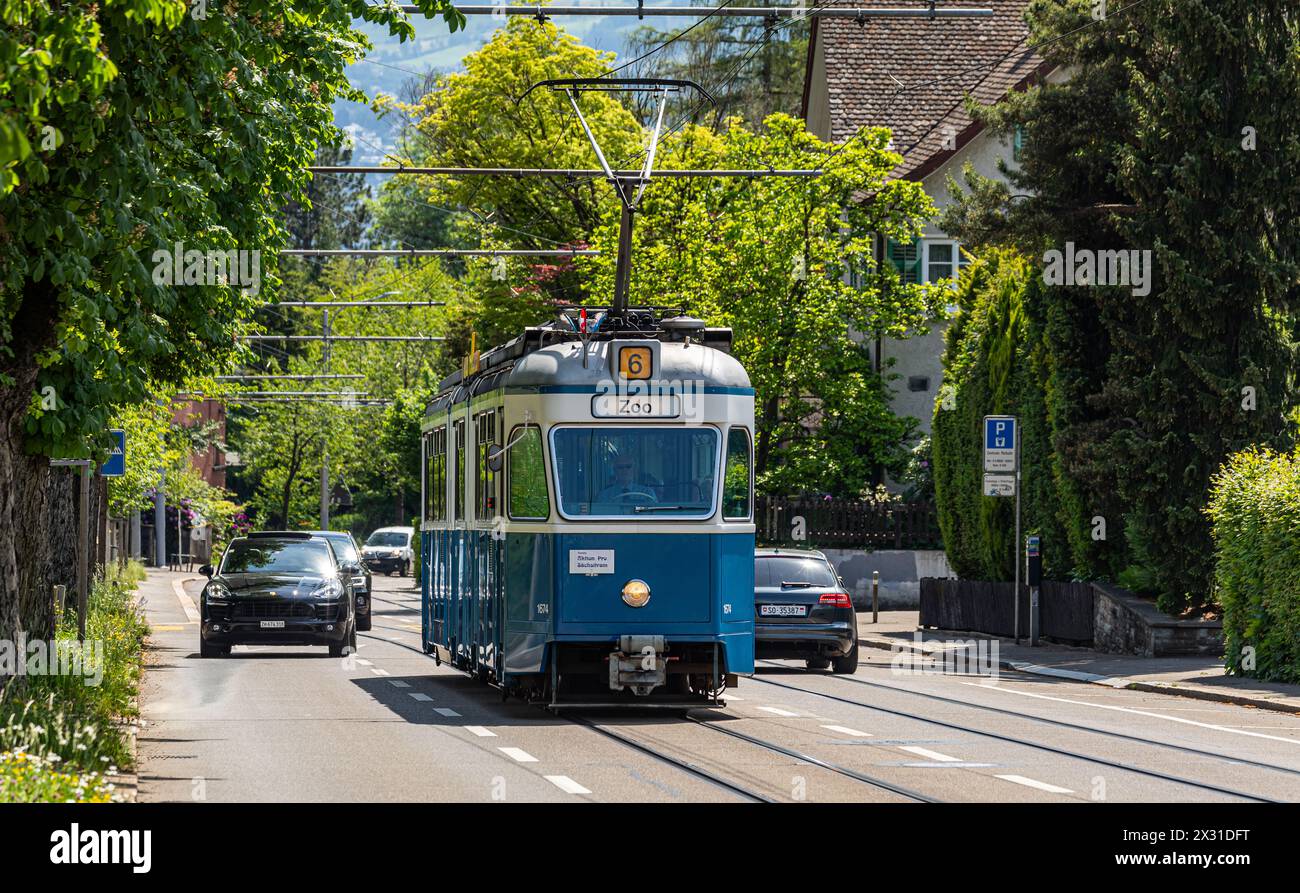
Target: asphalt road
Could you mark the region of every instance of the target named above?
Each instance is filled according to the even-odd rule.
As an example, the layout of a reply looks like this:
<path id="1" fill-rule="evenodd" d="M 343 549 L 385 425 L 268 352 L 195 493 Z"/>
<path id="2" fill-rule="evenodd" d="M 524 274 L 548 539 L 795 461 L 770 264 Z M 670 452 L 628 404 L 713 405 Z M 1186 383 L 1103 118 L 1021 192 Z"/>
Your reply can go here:
<path id="1" fill-rule="evenodd" d="M 1000 802 L 1087 801 L 1237 802 L 1247 800 L 1300 801 L 1300 716 L 1006 673 L 997 678 L 933 675 L 884 651 L 863 650 L 861 667 L 853 678 L 808 671 L 791 661 L 762 662 L 754 679 L 742 679 L 725 709 L 696 711 L 688 718 L 622 712 L 559 718 L 517 701 L 502 702 L 494 690 L 434 662 L 420 651 L 418 593 L 409 578 L 376 577 L 374 630 L 361 634 L 357 657 L 331 660 L 323 647 L 237 647 L 228 659 L 199 659 L 193 603 L 201 581 L 186 584 L 187 597 L 152 597 L 146 607 L 154 632 L 141 698 L 140 801 L 483 801 L 728 802 L 754 800 L 826 802 Z"/>

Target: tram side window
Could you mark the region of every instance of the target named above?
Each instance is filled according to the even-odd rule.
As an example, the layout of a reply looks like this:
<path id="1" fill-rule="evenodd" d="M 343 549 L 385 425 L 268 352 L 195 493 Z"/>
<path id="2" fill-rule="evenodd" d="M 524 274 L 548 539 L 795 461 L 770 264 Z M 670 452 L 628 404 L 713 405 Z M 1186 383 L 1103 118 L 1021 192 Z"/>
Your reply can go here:
<path id="1" fill-rule="evenodd" d="M 465 452 L 466 426 L 464 418 L 454 421 L 454 430 L 456 461 L 454 488 L 454 520 L 465 520 L 465 489 L 466 475 Z"/>
<path id="2" fill-rule="evenodd" d="M 447 445 L 447 430 L 445 426 L 429 432 L 426 449 L 426 517 L 432 521 L 446 521 Z"/>
<path id="3" fill-rule="evenodd" d="M 549 517 L 549 501 L 543 455 L 543 443 L 540 430 L 536 425 L 513 429 L 507 456 L 509 503 L 509 515 L 516 519 L 545 519 Z"/>
<path id="4" fill-rule="evenodd" d="M 744 428 L 732 428 L 728 434 L 726 460 L 724 475 L 723 519 L 748 519 L 750 515 L 751 493 L 751 482 L 750 437 L 748 430 Z"/>
<path id="5" fill-rule="evenodd" d="M 476 519 L 486 519 L 494 517 L 497 513 L 497 474 L 490 469 L 488 462 L 489 449 L 497 442 L 496 430 L 497 410 L 490 410 L 475 416 L 477 465 L 476 508 Z"/>

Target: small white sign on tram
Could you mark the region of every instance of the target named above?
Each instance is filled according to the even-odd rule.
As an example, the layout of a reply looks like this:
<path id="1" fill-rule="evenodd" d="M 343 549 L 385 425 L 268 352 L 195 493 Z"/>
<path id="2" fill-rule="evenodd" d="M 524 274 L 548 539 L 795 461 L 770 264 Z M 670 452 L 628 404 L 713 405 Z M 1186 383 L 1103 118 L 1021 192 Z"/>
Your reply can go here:
<path id="1" fill-rule="evenodd" d="M 574 574 L 614 574 L 615 550 L 589 549 L 570 549 L 569 554 L 569 573 Z"/>

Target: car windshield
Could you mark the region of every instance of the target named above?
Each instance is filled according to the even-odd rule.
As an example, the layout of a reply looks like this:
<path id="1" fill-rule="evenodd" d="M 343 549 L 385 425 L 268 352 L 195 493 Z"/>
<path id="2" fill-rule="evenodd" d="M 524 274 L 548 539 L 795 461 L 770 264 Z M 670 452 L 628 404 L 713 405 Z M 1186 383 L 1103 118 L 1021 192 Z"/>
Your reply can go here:
<path id="1" fill-rule="evenodd" d="M 374 531 L 367 539 L 365 545 L 382 547 L 403 548 L 407 546 L 408 540 L 408 535 L 402 532 L 392 531 Z"/>
<path id="2" fill-rule="evenodd" d="M 297 540 L 236 540 L 231 544 L 222 560 L 221 574 L 264 573 L 274 573 L 312 575 L 332 574 L 334 569 L 328 545 L 324 542 Z"/>
<path id="3" fill-rule="evenodd" d="M 711 428 L 665 428 L 641 426 L 636 427 L 556 428 L 551 434 L 561 512 L 568 517 L 596 517 L 627 516 L 645 519 L 663 517 L 707 517 L 713 514 L 719 433 Z"/>
<path id="4" fill-rule="evenodd" d="M 329 535 L 324 537 L 332 545 L 339 560 L 347 562 L 356 562 L 358 558 L 356 550 L 350 536 L 344 535 Z"/>
<path id="5" fill-rule="evenodd" d="M 833 587 L 839 585 L 835 575 L 824 559 L 790 556 L 759 556 L 755 562 L 755 574 L 756 586 L 776 587 L 805 584 L 820 587 Z"/>

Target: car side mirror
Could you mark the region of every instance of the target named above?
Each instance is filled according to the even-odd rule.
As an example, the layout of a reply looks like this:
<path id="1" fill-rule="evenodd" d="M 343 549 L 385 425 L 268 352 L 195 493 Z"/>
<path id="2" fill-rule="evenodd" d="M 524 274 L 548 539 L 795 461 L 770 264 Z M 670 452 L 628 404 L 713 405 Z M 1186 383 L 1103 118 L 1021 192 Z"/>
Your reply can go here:
<path id="1" fill-rule="evenodd" d="M 344 562 L 340 564 L 340 569 L 348 573 L 355 574 L 361 572 L 361 566 L 358 562 Z"/>
<path id="2" fill-rule="evenodd" d="M 487 463 L 490 470 L 495 473 L 499 473 L 503 469 L 505 449 L 497 444 L 493 444 L 488 447 L 487 456 Z"/>
<path id="3" fill-rule="evenodd" d="M 212 577 L 215 569 L 209 564 L 204 564 L 199 568 L 199 572 L 204 576 L 208 578 Z"/>

